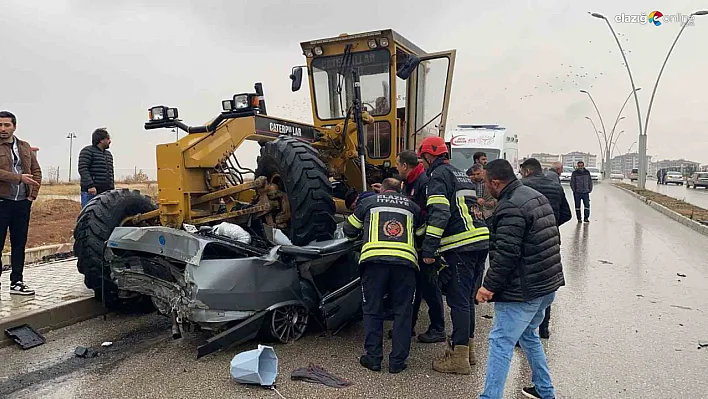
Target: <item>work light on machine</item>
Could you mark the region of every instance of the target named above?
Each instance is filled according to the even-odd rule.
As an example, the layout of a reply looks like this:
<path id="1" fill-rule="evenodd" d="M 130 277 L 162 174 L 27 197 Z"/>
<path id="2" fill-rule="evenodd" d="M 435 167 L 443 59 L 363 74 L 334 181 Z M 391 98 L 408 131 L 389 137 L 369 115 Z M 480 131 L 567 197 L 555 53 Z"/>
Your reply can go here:
<path id="1" fill-rule="evenodd" d="M 172 108 L 164 106 L 156 106 L 149 109 L 149 121 L 175 120 L 178 116 L 178 112 L 177 108 Z"/>
<path id="2" fill-rule="evenodd" d="M 222 107 L 223 111 L 227 112 L 232 111 L 245 111 L 258 108 L 260 99 L 258 95 L 254 93 L 245 93 L 241 94 L 233 95 L 233 99 L 227 100 L 222 100 Z"/>

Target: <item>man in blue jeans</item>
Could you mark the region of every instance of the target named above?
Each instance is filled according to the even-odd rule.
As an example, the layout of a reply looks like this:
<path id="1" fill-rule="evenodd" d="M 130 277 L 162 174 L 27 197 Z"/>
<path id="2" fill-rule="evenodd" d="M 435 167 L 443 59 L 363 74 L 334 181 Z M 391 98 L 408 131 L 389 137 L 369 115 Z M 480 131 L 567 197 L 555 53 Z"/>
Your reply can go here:
<path id="1" fill-rule="evenodd" d="M 486 164 L 485 186 L 498 201 L 490 230 L 490 265 L 482 285 L 475 296 L 479 303 L 495 301 L 494 325 L 489 338 L 489 352 L 484 393 L 479 397 L 485 399 L 501 399 L 516 342 L 520 344 L 531 366 L 533 386 L 523 388 L 522 392 L 526 397 L 538 399 L 555 398 L 555 392 L 549 372 L 544 351 L 537 330 L 544 318 L 546 310 L 554 300 L 556 291 L 565 284 L 560 255 L 560 239 L 552 206 L 544 195 L 520 182 L 508 161 L 499 158 Z"/>

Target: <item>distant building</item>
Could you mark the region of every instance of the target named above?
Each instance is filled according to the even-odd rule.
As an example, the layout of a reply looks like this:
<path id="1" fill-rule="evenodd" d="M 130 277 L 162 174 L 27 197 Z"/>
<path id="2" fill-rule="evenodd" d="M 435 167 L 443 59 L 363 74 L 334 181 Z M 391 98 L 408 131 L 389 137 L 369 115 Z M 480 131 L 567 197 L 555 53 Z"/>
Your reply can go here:
<path id="1" fill-rule="evenodd" d="M 701 168 L 700 162 L 696 162 L 682 159 L 676 160 L 664 160 L 658 161 L 653 164 L 654 176 L 659 169 L 664 169 L 668 171 L 676 171 L 680 172 L 685 175 L 689 175 L 696 171 L 700 170 Z"/>
<path id="2" fill-rule="evenodd" d="M 529 158 L 534 158 L 538 160 L 543 168 L 546 169 L 551 167 L 553 163 L 561 160 L 560 156 L 556 154 L 542 153 L 532 153 Z"/>
<path id="3" fill-rule="evenodd" d="M 576 151 L 561 155 L 563 165 L 566 167 L 575 167 L 579 161 L 583 161 L 586 167 L 598 167 L 597 162 L 597 156 L 589 153 L 579 152 Z"/>
<path id="4" fill-rule="evenodd" d="M 708 164 L 706 165 L 702 165 L 701 167 L 701 171 L 706 172 L 708 172 Z"/>
<path id="5" fill-rule="evenodd" d="M 628 177 L 631 172 L 631 170 L 635 168 L 639 169 L 639 162 L 640 158 L 638 153 L 634 152 L 632 153 L 622 154 L 611 159 L 612 171 L 618 171 Z M 651 156 L 647 156 L 647 165 L 651 165 Z M 648 175 L 656 175 L 655 170 L 653 174 L 652 174 L 650 166 L 647 172 Z"/>

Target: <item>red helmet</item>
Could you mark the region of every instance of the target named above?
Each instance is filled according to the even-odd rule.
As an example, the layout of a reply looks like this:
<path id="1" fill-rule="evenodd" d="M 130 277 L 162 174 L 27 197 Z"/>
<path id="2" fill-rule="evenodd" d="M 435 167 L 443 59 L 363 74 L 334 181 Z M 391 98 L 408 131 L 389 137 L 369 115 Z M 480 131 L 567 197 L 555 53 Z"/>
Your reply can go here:
<path id="1" fill-rule="evenodd" d="M 445 142 L 443 138 L 438 136 L 430 136 L 432 137 L 427 137 L 422 140 L 421 145 L 418 151 L 418 156 L 421 157 L 425 153 L 437 156 L 448 153 L 448 149 Z"/>

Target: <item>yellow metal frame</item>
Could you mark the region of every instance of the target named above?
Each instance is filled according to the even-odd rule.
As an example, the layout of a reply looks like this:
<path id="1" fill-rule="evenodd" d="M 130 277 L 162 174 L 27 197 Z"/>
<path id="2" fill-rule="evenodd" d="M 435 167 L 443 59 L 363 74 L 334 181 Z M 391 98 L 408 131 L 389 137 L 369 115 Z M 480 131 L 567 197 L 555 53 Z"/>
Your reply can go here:
<path id="1" fill-rule="evenodd" d="M 267 132 L 256 130 L 256 119 L 261 116 L 250 115 L 225 120 L 211 132 L 188 134 L 176 142 L 158 145 L 156 149 L 159 210 L 128 218 L 123 222 L 134 224 L 159 217 L 160 225 L 178 228 L 184 223 L 203 224 L 253 214 L 257 216 L 268 212 L 276 203 L 261 194 L 259 204 L 246 211 L 217 212 L 222 201 L 229 202 L 237 201 L 251 203 L 257 193 L 263 194 L 268 184 L 260 180 L 229 187 L 224 176 L 217 173 L 215 168 L 231 155 L 247 140 L 258 141 L 269 141 L 279 137 L 277 132 Z M 304 51 L 319 45 L 323 50 L 322 56 L 343 54 L 347 45 L 352 44 L 353 53 L 370 50 L 367 43 L 369 39 L 388 39 L 390 53 L 390 111 L 385 115 L 373 117 L 367 113 L 363 113 L 364 124 L 369 125 L 377 121 L 387 121 L 391 127 L 391 155 L 383 159 L 372 159 L 367 155 L 367 162 L 380 166 L 394 166 L 397 155 L 402 148 L 413 149 L 416 139 L 414 123 L 404 123 L 396 117 L 398 106 L 406 106 L 405 121 L 414 121 L 418 112 L 420 95 L 416 89 L 417 70 L 409 78 L 406 103 L 398 105 L 396 91 L 396 55 L 398 50 L 417 56 L 423 61 L 446 56 L 450 61 L 444 96 L 439 135 L 443 135 L 452 80 L 455 51 L 428 54 L 391 29 L 354 35 L 346 35 L 300 43 Z M 314 87 L 310 72 L 307 74 L 312 98 L 313 126 L 267 115 L 267 118 L 314 129 L 316 136 L 312 142 L 334 178 L 344 178 L 350 186 L 362 191 L 368 188 L 361 186 L 361 173 L 354 161 L 357 157 L 357 127 L 352 117 L 344 127 L 344 120 L 322 120 L 318 118 L 314 95 Z M 338 213 L 349 213 L 342 200 L 334 199 Z M 307 68 L 309 72 L 313 58 L 307 58 Z"/>

